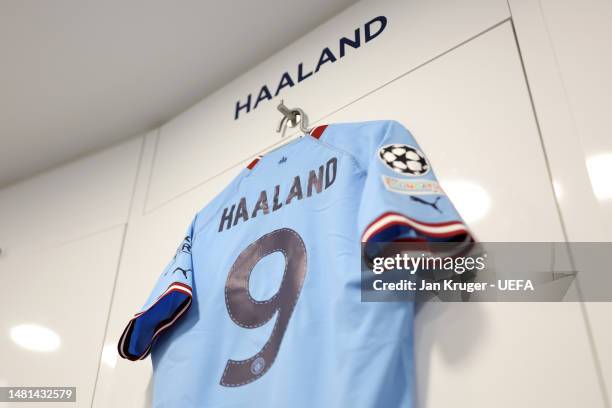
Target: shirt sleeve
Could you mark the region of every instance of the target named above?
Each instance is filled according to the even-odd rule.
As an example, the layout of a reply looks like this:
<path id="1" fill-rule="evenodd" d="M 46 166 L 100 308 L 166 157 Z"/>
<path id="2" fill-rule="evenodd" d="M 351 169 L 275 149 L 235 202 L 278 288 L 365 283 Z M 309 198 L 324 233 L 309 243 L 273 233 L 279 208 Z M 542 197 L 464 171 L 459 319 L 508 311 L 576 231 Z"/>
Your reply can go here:
<path id="1" fill-rule="evenodd" d="M 366 172 L 365 184 L 358 217 L 358 224 L 362 242 L 401 242 L 405 241 L 452 242 L 462 243 L 473 242 L 472 235 L 455 208 L 440 186 L 429 161 L 409 131 L 397 122 L 390 121 L 374 135 L 369 135 L 362 157 L 362 164 Z"/>
<path id="2" fill-rule="evenodd" d="M 137 314 L 129 321 L 120 338 L 118 345 L 118 350 L 121 357 L 132 361 L 146 358 L 151 351 L 154 341 L 160 334 L 174 325 L 187 311 L 192 303 L 193 271 L 192 256 L 191 252 L 193 235 L 193 222 L 179 246 L 174 257 L 164 270 L 145 304 Z"/>

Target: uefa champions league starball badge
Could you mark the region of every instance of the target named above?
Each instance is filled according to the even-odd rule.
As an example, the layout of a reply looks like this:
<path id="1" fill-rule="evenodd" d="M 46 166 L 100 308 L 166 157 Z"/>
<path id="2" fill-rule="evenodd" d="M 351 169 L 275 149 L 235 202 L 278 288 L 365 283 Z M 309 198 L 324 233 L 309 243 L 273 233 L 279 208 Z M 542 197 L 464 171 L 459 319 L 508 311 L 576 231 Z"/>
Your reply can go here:
<path id="1" fill-rule="evenodd" d="M 408 176 L 422 176 L 428 173 L 430 169 L 430 166 L 423 153 L 414 147 L 403 144 L 391 144 L 380 147 L 379 154 L 380 160 L 388 167 L 397 173 Z"/>

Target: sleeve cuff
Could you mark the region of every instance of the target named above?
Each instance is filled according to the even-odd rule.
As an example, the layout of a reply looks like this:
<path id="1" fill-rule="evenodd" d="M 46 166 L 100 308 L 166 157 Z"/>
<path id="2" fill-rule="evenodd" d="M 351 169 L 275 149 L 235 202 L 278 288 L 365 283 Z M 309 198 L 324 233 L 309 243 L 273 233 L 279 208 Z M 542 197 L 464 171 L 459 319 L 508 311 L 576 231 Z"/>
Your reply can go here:
<path id="1" fill-rule="evenodd" d="M 118 344 L 118 352 L 121 357 L 132 361 L 139 360 L 146 358 L 151 351 L 155 339 L 165 330 L 172 326 L 189 308 L 192 302 L 192 288 L 184 283 L 174 282 L 168 286 L 168 287 L 151 306 L 135 315 L 128 323 L 122 334 Z"/>
<path id="2" fill-rule="evenodd" d="M 382 215 L 369 224 L 362 236 L 362 243 L 373 242 L 395 242 L 409 237 L 429 241 L 448 241 L 458 239 L 463 240 L 467 238 L 471 239 L 471 235 L 468 229 L 462 221 L 453 221 L 434 223 L 423 222 L 398 213 L 389 212 Z"/>

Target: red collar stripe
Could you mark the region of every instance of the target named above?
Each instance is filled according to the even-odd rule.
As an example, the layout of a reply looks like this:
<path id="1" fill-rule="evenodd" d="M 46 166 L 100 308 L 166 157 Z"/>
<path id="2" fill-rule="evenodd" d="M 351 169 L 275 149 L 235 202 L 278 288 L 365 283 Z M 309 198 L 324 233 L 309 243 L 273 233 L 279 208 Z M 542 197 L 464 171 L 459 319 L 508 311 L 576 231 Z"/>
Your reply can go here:
<path id="1" fill-rule="evenodd" d="M 322 125 L 316 127 L 310 132 L 311 136 L 317 139 L 319 139 L 327 127 L 327 125 Z"/>
<path id="2" fill-rule="evenodd" d="M 252 170 L 259 161 L 261 158 L 261 156 L 259 156 L 257 157 L 247 165 L 247 168 L 250 170 Z"/>

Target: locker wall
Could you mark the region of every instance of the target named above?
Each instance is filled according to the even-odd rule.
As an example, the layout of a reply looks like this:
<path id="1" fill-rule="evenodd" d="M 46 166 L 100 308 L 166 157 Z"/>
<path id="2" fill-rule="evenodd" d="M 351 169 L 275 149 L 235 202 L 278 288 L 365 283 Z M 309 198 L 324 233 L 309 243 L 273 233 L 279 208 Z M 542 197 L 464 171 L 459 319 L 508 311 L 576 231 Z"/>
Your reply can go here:
<path id="1" fill-rule="evenodd" d="M 144 135 L 0 192 L 0 287 L 18 289 L 2 297 L 17 313 L 2 312 L 4 334 L 16 323 L 47 316 L 47 324 L 62 332 L 62 351 L 50 357 L 18 350 L 6 339 L 0 338 L 2 360 L 23 370 L 0 369 L 0 384 L 28 381 L 39 385 L 57 381 L 79 387 L 78 406 L 149 406 L 152 392 L 150 360 L 134 363 L 118 359 L 114 346 L 128 318 L 139 309 L 195 213 L 213 198 L 254 156 L 281 140 L 274 130 L 279 118 L 275 107 L 278 100 L 305 108 L 314 124 L 395 118 L 411 130 L 432 162 L 441 183 L 481 241 L 522 241 L 609 240 L 607 202 L 594 195 L 585 158 L 607 149 L 600 112 L 592 112 L 579 84 L 585 80 L 604 106 L 606 94 L 590 79 L 585 79 L 568 56 L 589 37 L 573 37 L 559 29 L 582 3 L 529 0 L 402 1 L 361 1 L 167 123 Z M 606 407 L 611 387 L 612 354 L 608 351 L 612 333 L 606 324 L 609 304 L 428 304 L 419 311 L 416 322 L 417 396 L 420 407 L 440 407 L 449 405 L 494 406 Z M 299 62 L 313 69 L 324 46 L 337 54 L 338 40 L 359 28 L 363 37 L 365 23 L 380 15 L 387 16 L 387 27 L 380 35 L 332 63 L 324 64 L 320 71 L 234 120 L 235 104 L 252 94 L 253 102 L 264 83 L 274 88 L 285 71 L 294 76 Z M 595 16 L 591 11 L 580 21 L 587 33 Z M 78 309 L 58 310 L 66 299 Z M 601 62 L 585 51 L 584 59 L 595 65 Z M 38 375 L 27 377 L 26 367 L 37 370 Z M 60 367 L 70 376 L 53 377 Z M 35 302 L 16 293 L 35 295 Z M 608 7 L 593 0 L 590 7 Z M 596 125 L 596 140 L 589 137 Z"/>
<path id="2" fill-rule="evenodd" d="M 569 241 L 612 241 L 611 197 L 607 194 L 612 163 L 612 140 L 604 111 L 609 110 L 612 81 L 607 73 L 612 65 L 612 55 L 606 51 L 606 45 L 612 37 L 612 28 L 607 22 L 612 13 L 611 2 L 593 0 L 584 2 L 535 0 L 509 0 L 517 41 L 520 47 L 546 154 L 557 193 L 557 203 L 562 214 L 566 233 Z M 612 352 L 608 345 L 612 343 L 612 332 L 609 328 L 610 304 L 587 302 L 583 305 L 586 330 L 591 342 L 604 397 L 609 407 L 612 392 Z"/>
<path id="3" fill-rule="evenodd" d="M 0 386 L 77 386 L 77 406 L 90 406 L 103 349 L 103 343 L 110 307 L 143 141 L 141 136 L 99 152 L 0 191 L 0 345 Z M 53 352 L 34 352 L 17 346 L 11 337 L 12 329 L 23 325 L 34 325 L 51 329 L 59 338 L 58 349 Z M 115 358 L 107 349 L 104 354 L 106 360 Z M 74 402 L 56 405 L 75 406 Z"/>

